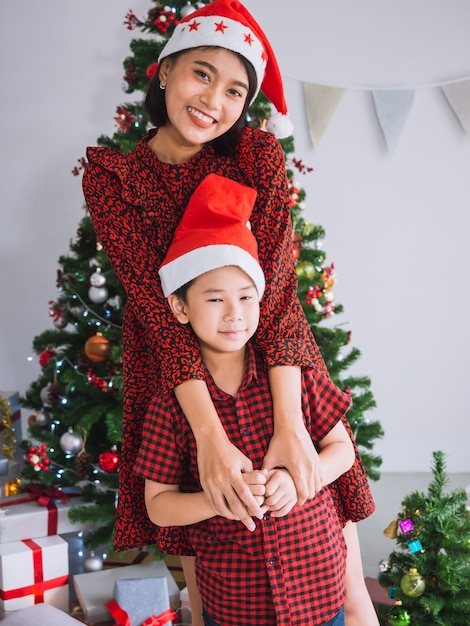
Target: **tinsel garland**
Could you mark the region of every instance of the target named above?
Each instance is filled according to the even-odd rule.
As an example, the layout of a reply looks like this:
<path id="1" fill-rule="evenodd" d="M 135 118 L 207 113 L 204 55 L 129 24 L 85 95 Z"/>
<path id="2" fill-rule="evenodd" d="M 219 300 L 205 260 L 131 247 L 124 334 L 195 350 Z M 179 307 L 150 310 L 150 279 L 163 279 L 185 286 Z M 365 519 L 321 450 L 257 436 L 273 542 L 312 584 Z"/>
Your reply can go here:
<path id="1" fill-rule="evenodd" d="M 0 415 L 1 423 L 4 429 L 3 434 L 3 439 L 4 441 L 1 447 L 1 451 L 8 460 L 14 459 L 16 440 L 15 432 L 12 426 L 11 421 L 12 410 L 9 401 L 0 395 Z"/>

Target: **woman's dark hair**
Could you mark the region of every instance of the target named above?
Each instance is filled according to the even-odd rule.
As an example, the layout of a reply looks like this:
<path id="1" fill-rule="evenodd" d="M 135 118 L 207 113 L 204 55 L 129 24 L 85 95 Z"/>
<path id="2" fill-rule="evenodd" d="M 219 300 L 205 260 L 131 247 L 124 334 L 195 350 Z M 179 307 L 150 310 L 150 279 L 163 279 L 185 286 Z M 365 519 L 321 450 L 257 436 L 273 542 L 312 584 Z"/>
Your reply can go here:
<path id="1" fill-rule="evenodd" d="M 210 142 L 213 145 L 216 152 L 224 156 L 234 156 L 236 146 L 239 140 L 242 131 L 246 124 L 247 112 L 251 102 L 257 90 L 257 77 L 253 65 L 243 56 L 234 52 L 244 66 L 247 73 L 249 85 L 248 92 L 243 110 L 241 116 L 229 130 L 221 136 Z M 165 90 L 160 88 L 160 78 L 158 69 L 152 77 L 149 84 L 144 102 L 144 106 L 147 113 L 152 124 L 157 127 L 163 127 L 168 121 L 168 116 L 165 99 Z M 166 57 L 169 61 L 173 61 L 189 50 L 182 50 Z"/>

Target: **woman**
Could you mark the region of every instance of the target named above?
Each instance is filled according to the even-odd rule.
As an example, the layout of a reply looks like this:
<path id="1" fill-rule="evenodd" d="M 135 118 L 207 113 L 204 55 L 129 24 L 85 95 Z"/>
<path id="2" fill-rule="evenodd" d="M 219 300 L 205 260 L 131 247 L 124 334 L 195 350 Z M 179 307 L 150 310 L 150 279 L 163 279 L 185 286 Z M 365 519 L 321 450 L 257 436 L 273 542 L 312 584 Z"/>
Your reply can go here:
<path id="1" fill-rule="evenodd" d="M 272 134 L 245 127 L 246 111 L 261 87 L 280 113 L 287 114 L 280 74 L 274 54 L 262 30 L 245 8 L 235 0 L 215 0 L 181 21 L 159 57 L 159 67 L 150 84 L 146 100 L 148 114 L 155 127 L 127 156 L 111 149 L 95 148 L 88 149 L 89 164 L 83 179 L 84 194 L 98 238 L 127 293 L 123 334 L 125 388 L 119 498 L 116 515 L 115 546 L 119 550 L 154 544 L 163 552 L 191 555 L 183 533 L 176 530 L 157 529 L 146 516 L 143 481 L 131 472 L 140 444 L 143 418 L 150 400 L 163 387 L 172 387 L 196 437 L 201 482 L 217 513 L 231 519 L 239 519 L 250 529 L 253 525 L 252 516 L 261 517 L 262 512 L 241 477 L 241 472 L 252 470 L 251 461 L 230 444 L 219 421 L 201 373 L 201 358 L 195 339 L 174 321 L 162 293 L 157 273 L 187 203 L 198 184 L 212 171 L 257 189 L 257 201 L 250 223 L 256 237 L 267 286 L 262 305 L 262 323 L 255 340 L 268 366 L 274 406 L 274 433 L 263 467 L 286 466 L 295 481 L 299 505 L 321 488 L 314 449 L 302 421 L 300 398 L 300 367 L 310 365 L 327 372 L 296 295 L 297 279 L 292 257 L 292 236 L 284 153 Z M 359 487 L 358 498 L 348 498 L 338 512 L 341 522 L 357 521 L 370 514 L 374 508 L 362 465 L 358 456 L 352 470 L 342 478 L 348 483 L 344 495 Z M 186 579 L 191 589 L 192 568 L 183 557 Z"/>

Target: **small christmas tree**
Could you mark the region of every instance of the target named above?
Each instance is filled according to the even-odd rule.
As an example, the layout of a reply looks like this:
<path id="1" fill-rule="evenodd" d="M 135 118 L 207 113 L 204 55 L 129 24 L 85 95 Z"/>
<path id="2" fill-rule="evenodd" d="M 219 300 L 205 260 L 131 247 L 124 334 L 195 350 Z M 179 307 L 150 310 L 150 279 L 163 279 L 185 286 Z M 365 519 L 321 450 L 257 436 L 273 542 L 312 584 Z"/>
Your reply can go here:
<path id="1" fill-rule="evenodd" d="M 444 491 L 448 481 L 445 469 L 445 454 L 439 451 L 433 453 L 433 479 L 426 493 L 414 492 L 403 499 L 401 512 L 385 531 L 386 535 L 396 539 L 397 547 L 380 566 L 379 582 L 389 589 L 389 595 L 396 599 L 397 605 L 391 609 L 388 618 L 390 624 L 404 626 L 464 626 L 470 623 L 470 518 L 467 506 L 467 494 L 463 488 L 448 492 Z"/>
<path id="2" fill-rule="evenodd" d="M 22 444 L 27 458 L 22 483 L 61 487 L 79 484 L 83 490 L 83 498 L 96 506 L 72 507 L 70 517 L 80 525 L 94 520 L 98 528 L 87 532 L 84 541 L 87 548 L 112 543 L 121 433 L 123 387 L 121 345 L 122 317 L 125 294 L 96 238 L 89 216 L 85 213 L 68 254 L 60 257 L 57 278 L 58 296 L 50 303 L 49 313 L 55 328 L 46 330 L 34 339 L 33 346 L 42 367 L 40 376 L 30 387 L 22 399 L 22 405 L 34 410 L 29 421 L 29 439 Z M 360 356 L 359 350 L 349 347 L 350 333 L 342 328 L 321 325 L 343 310 L 334 300 L 333 287 L 335 278 L 333 265 L 326 266 L 326 253 L 320 248 L 324 233 L 322 227 L 309 224 L 303 220 L 305 192 L 295 180 L 294 172 L 305 174 L 312 170 L 293 157 L 294 141 L 292 137 L 282 141 L 290 187 L 291 207 L 294 230 L 293 253 L 299 276 L 299 297 L 333 379 L 338 386 L 351 392 L 354 403 L 348 414 L 369 476 L 377 479 L 381 458 L 370 454 L 375 439 L 383 435 L 379 422 L 367 420 L 363 414 L 375 405 L 368 378 L 348 375 L 346 371 Z M 131 151 L 147 131 L 148 119 L 142 104 L 142 97 L 156 68 L 156 58 L 173 31 L 179 17 L 195 10 L 195 6 L 185 0 L 176 0 L 171 8 L 152 0 L 152 7 L 142 21 L 130 10 L 123 23 L 130 30 L 138 29 L 147 36 L 131 41 L 131 54 L 124 61 L 124 76 L 127 93 L 139 92 L 139 102 L 118 105 L 115 118 L 117 129 L 112 137 L 101 136 L 96 143 L 126 152 Z M 272 110 L 269 103 L 261 93 L 250 109 L 249 124 L 263 128 Z M 73 171 L 76 176 L 87 164 L 81 158 Z"/>

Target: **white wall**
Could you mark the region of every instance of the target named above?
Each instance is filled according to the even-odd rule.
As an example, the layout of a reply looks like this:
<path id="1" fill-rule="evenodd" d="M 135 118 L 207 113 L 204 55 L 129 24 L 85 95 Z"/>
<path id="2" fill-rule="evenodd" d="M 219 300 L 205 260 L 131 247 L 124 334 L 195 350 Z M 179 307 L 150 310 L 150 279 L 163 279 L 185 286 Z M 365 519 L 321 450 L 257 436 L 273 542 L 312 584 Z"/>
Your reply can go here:
<path id="1" fill-rule="evenodd" d="M 378 407 L 369 417 L 380 420 L 387 435 L 375 448 L 383 458 L 383 471 L 428 471 L 433 449 L 447 452 L 449 472 L 466 472 L 470 466 L 465 454 L 470 436 L 467 402 L 469 338 L 469 248 L 466 237 L 470 226 L 470 142 L 438 89 L 425 86 L 470 76 L 469 5 L 465 0 L 425 0 L 384 2 L 300 0 L 287 4 L 280 0 L 246 0 L 246 5 L 262 23 L 278 55 L 295 130 L 296 156 L 315 169 L 314 173 L 297 178 L 307 192 L 306 220 L 324 225 L 327 235 L 324 246 L 337 271 L 336 297 L 346 310 L 339 320 L 352 330 L 352 341 L 363 353 L 354 371 L 371 377 Z M 133 35 L 121 25 L 128 8 L 143 16 L 151 5 L 150 0 L 82 0 L 79 4 L 57 0 L 0 2 L 1 132 L 0 208 L 2 217 L 0 232 L 0 389 L 25 389 L 38 374 L 38 364 L 28 362 L 32 338 L 49 326 L 48 301 L 54 299 L 58 256 L 67 253 L 83 213 L 80 180 L 69 174 L 76 161 L 100 134 L 113 134 L 115 105 L 130 98 L 122 92 L 122 63 Z M 395 155 L 388 156 L 367 87 L 418 87 L 413 108 Z M 319 146 L 313 149 L 309 139 L 300 80 L 349 88 Z"/>

